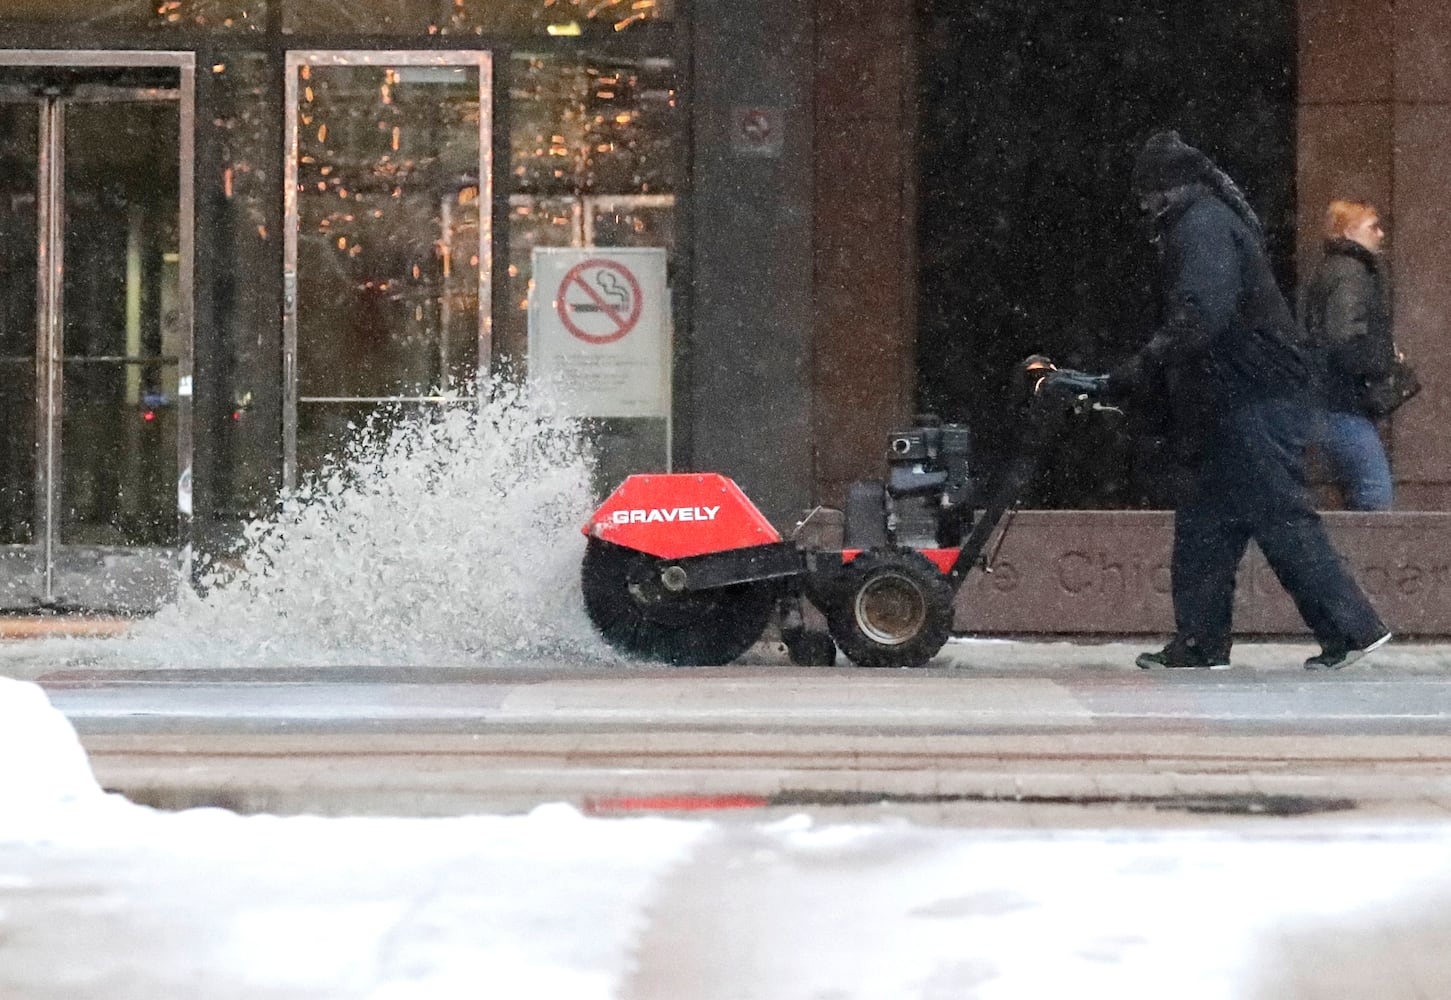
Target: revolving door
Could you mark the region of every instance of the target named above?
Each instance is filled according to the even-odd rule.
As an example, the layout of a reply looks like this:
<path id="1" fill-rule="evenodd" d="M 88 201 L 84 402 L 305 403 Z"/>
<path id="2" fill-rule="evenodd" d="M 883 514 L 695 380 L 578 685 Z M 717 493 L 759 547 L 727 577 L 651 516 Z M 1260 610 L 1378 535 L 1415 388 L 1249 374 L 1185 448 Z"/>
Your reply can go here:
<path id="1" fill-rule="evenodd" d="M 0 52 L 0 387 L 0 608 L 67 607 L 131 612 L 154 608 L 173 592 L 186 555 L 191 508 L 192 278 L 192 56 L 187 52 Z"/>

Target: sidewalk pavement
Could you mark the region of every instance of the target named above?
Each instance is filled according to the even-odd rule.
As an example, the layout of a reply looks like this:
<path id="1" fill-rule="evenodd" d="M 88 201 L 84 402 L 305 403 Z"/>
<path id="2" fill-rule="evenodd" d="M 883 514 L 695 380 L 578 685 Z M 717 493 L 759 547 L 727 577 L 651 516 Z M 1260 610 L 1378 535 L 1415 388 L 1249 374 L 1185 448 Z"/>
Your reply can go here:
<path id="1" fill-rule="evenodd" d="M 995 669 L 1052 668 L 1136 669 L 1133 660 L 1137 652 L 1161 648 L 1165 635 L 1125 636 L 1079 634 L 1075 635 L 953 636 L 930 666 L 938 668 L 991 667 Z M 0 648 L 11 642 L 51 639 L 106 639 L 123 637 L 136 619 L 115 615 L 72 613 L 0 614 Z M 1351 669 L 1371 667 L 1415 673 L 1451 671 L 1451 637 L 1397 638 Z M 1233 666 L 1259 670 L 1301 669 L 1306 658 L 1320 651 L 1310 635 L 1291 637 L 1238 637 L 1231 657 Z M 789 663 L 783 644 L 767 637 L 741 658 L 747 664 Z M 8 673 L 0 662 L 0 676 Z M 838 657 L 838 665 L 846 665 L 844 658 Z"/>
<path id="2" fill-rule="evenodd" d="M 400 667 L 362 664 L 218 666 L 193 651 L 166 649 L 164 659 L 139 665 L 124 642 L 100 641 L 15 643 L 0 652 L 0 672 L 44 679 L 56 707 L 76 721 L 102 781 L 136 800 L 168 808 L 222 803 L 241 811 L 436 814 L 519 810 L 543 801 L 641 801 L 653 809 L 675 797 L 745 797 L 776 808 L 809 801 L 877 809 L 881 802 L 950 822 L 1014 820 L 1030 826 L 1045 806 L 1130 804 L 1141 810 L 1222 805 L 1252 810 L 1286 797 L 1354 800 L 1355 814 L 1451 816 L 1451 649 L 1442 643 L 1389 648 L 1341 672 L 1308 672 L 1301 665 L 1314 646 L 1287 642 L 1246 643 L 1235 652 L 1239 669 L 1221 672 L 1139 671 L 1132 658 L 1146 643 L 954 639 L 928 670 L 791 668 L 780 646 L 762 642 L 736 665 L 694 669 L 634 666 L 611 660 L 463 663 Z"/>
<path id="3" fill-rule="evenodd" d="M 1121 669 L 1133 673 L 1140 673 L 1133 660 L 1139 652 L 1161 649 L 1168 635 L 1130 636 L 1081 635 L 1077 636 L 971 637 L 952 637 L 938 655 L 932 666 L 947 667 L 981 667 L 989 660 L 993 669 L 1005 669 L 1056 666 L 1066 668 Z M 1451 638 L 1393 638 L 1390 643 L 1336 673 L 1356 673 L 1369 670 L 1411 674 L 1440 673 L 1451 670 Z M 1230 656 L 1232 667 L 1261 671 L 1291 670 L 1303 673 L 1306 659 L 1320 652 L 1320 647 L 1309 635 L 1293 637 L 1237 637 Z"/>

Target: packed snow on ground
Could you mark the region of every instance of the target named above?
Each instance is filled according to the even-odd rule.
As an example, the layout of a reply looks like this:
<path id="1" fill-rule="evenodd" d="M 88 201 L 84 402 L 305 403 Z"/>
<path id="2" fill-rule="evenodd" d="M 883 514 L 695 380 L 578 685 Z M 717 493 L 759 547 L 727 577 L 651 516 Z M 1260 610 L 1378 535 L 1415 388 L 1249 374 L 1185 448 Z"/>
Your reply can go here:
<path id="1" fill-rule="evenodd" d="M 1451 831 L 1441 826 L 1246 835 L 1202 832 L 965 831 L 891 823 L 823 824 L 805 815 L 762 823 L 590 817 L 562 804 L 524 814 L 442 820 L 243 816 L 213 809 L 168 814 L 137 806 L 97 788 L 71 726 L 33 685 L 0 679 L 0 996 L 100 1000 L 311 998 L 581 1000 L 596 998 L 801 998 L 1227 998 L 1295 996 L 1312 968 L 1330 969 L 1343 989 L 1314 996 L 1414 995 L 1390 988 L 1407 974 L 1407 954 L 1346 957 L 1401 930 L 1443 940 L 1451 876 Z M 1358 986 L 1356 969 L 1376 976 Z"/>

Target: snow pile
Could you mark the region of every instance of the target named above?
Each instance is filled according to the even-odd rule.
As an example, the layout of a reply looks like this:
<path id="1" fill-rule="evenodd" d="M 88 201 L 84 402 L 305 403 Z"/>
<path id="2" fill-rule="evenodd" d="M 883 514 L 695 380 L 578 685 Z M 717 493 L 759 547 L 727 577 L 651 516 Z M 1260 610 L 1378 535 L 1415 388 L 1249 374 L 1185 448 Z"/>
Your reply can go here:
<path id="1" fill-rule="evenodd" d="M 1412 977 L 1431 995 L 1445 995 L 1385 935 L 1387 912 L 1431 935 L 1423 962 L 1434 965 L 1451 897 L 1451 839 L 1444 830 L 1346 831 L 1285 837 L 1162 831 L 1011 832 L 920 828 L 905 823 L 820 825 L 803 816 L 768 824 L 586 818 L 567 806 L 545 806 L 528 815 L 441 820 L 242 817 L 212 809 L 167 815 L 134 807 L 99 824 L 91 807 L 77 803 L 31 854 L 20 854 L 0 831 L 0 935 L 7 943 L 0 996 L 56 995 L 78 1000 L 325 996 L 337 1000 L 467 1000 L 482 996 L 529 1000 L 687 997 L 691 1000 L 879 1000 L 884 997 L 970 997 L 997 1000 L 1059 996 L 1203 1000 L 1299 995 L 1283 988 L 1324 960 L 1325 938 L 1371 951 L 1359 960 L 1372 981 L 1334 996 L 1407 995 Z"/>
<path id="2" fill-rule="evenodd" d="M 516 659 L 608 655 L 587 624 L 577 581 L 584 541 L 579 531 L 591 508 L 590 460 L 577 421 L 562 414 L 557 390 L 500 381 L 456 403 L 403 414 L 380 413 L 358 430 L 343 459 L 288 499 L 277 516 L 248 525 L 237 561 L 206 574 L 202 596 L 189 595 L 133 629 L 122 655 L 144 662 L 223 665 L 348 663 L 423 664 L 483 663 L 500 654 Z"/>
<path id="3" fill-rule="evenodd" d="M 66 718 L 52 707 L 41 688 L 33 684 L 0 677 L 0 816 L 13 815 L 37 808 L 96 798 L 102 795 L 74 729 Z"/>
<path id="4" fill-rule="evenodd" d="M 133 805 L 97 789 L 72 730 L 34 685 L 0 679 L 0 997 L 64 996 L 71 1000 L 161 1000 L 324 996 L 338 1000 L 464 1000 L 485 995 L 534 1000 L 652 997 L 877 1000 L 883 997 L 974 997 L 984 1000 L 1066 996 L 1206 1000 L 1288 995 L 1326 961 L 1325 940 L 1334 940 L 1336 996 L 1445 995 L 1451 981 L 1435 979 L 1451 920 L 1451 830 L 1444 826 L 1248 826 L 1240 830 L 1000 831 L 917 827 L 902 821 L 823 825 L 804 815 L 770 823 L 588 818 L 566 805 L 545 805 L 524 816 L 406 819 L 240 816 L 213 808 L 169 814 Z M 1397 934 L 1421 934 L 1425 947 L 1402 947 Z"/>

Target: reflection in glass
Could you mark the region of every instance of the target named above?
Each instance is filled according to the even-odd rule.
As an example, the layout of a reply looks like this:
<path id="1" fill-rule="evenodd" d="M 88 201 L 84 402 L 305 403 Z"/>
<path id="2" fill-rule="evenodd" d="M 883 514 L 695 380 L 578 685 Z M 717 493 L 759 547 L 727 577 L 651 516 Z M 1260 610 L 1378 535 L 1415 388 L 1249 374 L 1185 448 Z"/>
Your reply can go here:
<path id="1" fill-rule="evenodd" d="M 499 357 L 509 362 L 524 358 L 527 346 L 527 324 L 529 297 L 532 286 L 532 250 L 536 247 L 565 247 L 582 245 L 582 213 L 579 199 L 565 197 L 537 198 L 525 195 L 515 195 L 510 198 L 509 241 L 510 258 L 508 294 L 502 323 L 496 332 L 495 347 Z"/>
<path id="2" fill-rule="evenodd" d="M 681 160 L 674 142 L 678 119 L 678 100 L 673 63 L 665 59 L 611 59 L 519 54 L 511 67 L 509 290 L 494 340 L 500 357 L 516 361 L 524 356 L 527 340 L 528 298 L 532 285 L 532 252 L 535 247 L 595 246 L 674 247 L 675 196 Z"/>
<path id="3" fill-rule="evenodd" d="M 421 396 L 468 387 L 478 370 L 480 335 L 480 212 L 486 210 L 480 184 L 480 66 L 479 65 L 301 65 L 298 71 L 298 297 L 297 306 L 299 459 L 320 453 L 334 432 L 333 400 Z"/>
<path id="4" fill-rule="evenodd" d="M 299 390 L 301 397 L 415 396 L 468 382 L 477 366 L 479 243 L 479 80 L 476 66 L 301 66 L 299 184 Z"/>
<path id="5" fill-rule="evenodd" d="M 272 219 L 278 199 L 277 143 L 273 133 L 277 111 L 269 102 L 274 78 L 265 53 L 220 53 L 206 70 L 211 97 L 207 113 L 198 117 L 198 147 L 213 151 L 220 169 L 198 170 L 198 240 L 201 273 L 212 294 L 200 300 L 199 326 L 221 350 L 201 345 L 196 436 L 218 456 L 208 476 L 198 476 L 198 500 L 212 511 L 238 517 L 255 516 L 267 507 L 277 486 L 277 457 L 281 452 L 277 328 L 280 282 L 275 258 L 283 235 Z"/>
<path id="6" fill-rule="evenodd" d="M 674 0 L 306 0 L 287 5 L 284 12 L 284 31 L 300 33 L 336 32 L 447 35 L 524 31 L 550 35 L 616 34 L 647 22 L 671 20 L 674 16 Z"/>
<path id="7" fill-rule="evenodd" d="M 605 196 L 586 199 L 585 222 L 585 241 L 587 245 L 622 247 L 662 247 L 673 251 L 675 244 L 674 226 L 675 204 L 673 195 Z"/>
<path id="8" fill-rule="evenodd" d="M 209 30 L 226 32 L 261 31 L 265 28 L 266 0 L 5 0 L 0 18 L 7 22 L 22 24 L 62 24 L 87 28 Z"/>
<path id="9" fill-rule="evenodd" d="M 670 193 L 678 189 L 679 161 L 673 142 L 678 118 L 678 96 L 673 62 L 663 59 L 606 60 L 523 54 L 515 56 L 511 69 L 512 125 L 510 138 L 512 191 L 533 193 L 616 194 Z"/>
<path id="10" fill-rule="evenodd" d="M 39 127 L 39 104 L 31 102 L 20 104 L 0 104 L 0 544 L 30 543 L 34 513 L 35 447 L 35 386 L 37 230 L 37 159 Z"/>
<path id="11" fill-rule="evenodd" d="M 76 103 L 66 109 L 64 196 L 63 386 L 60 539 L 65 544 L 171 544 L 177 540 L 177 361 L 180 354 L 178 192 L 177 181 L 178 109 L 174 101 L 136 103 Z"/>

